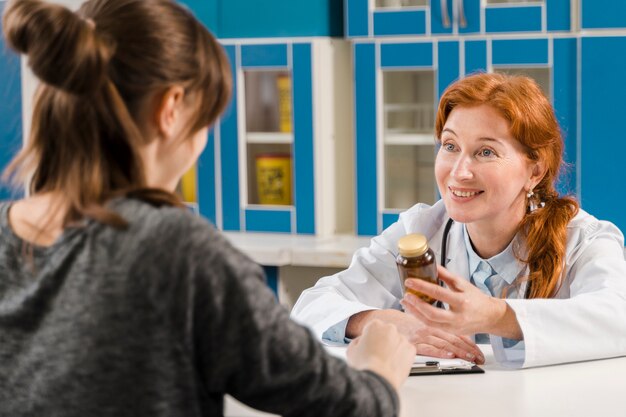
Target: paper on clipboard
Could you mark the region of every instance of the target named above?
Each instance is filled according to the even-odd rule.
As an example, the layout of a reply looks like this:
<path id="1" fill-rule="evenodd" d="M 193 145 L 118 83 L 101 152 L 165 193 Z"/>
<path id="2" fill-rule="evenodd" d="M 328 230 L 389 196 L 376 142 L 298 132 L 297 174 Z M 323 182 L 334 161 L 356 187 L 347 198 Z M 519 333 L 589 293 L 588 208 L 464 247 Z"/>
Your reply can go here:
<path id="1" fill-rule="evenodd" d="M 416 355 L 413 363 L 413 367 L 428 366 L 429 364 L 438 363 L 439 369 L 470 369 L 476 364 L 462 359 L 457 358 L 447 359 L 425 356 L 420 355 Z"/>
<path id="2" fill-rule="evenodd" d="M 410 374 L 412 376 L 434 374 L 446 374 L 469 373 L 484 373 L 484 371 L 473 363 L 465 360 L 456 358 L 450 359 L 446 359 L 431 357 L 416 355 Z"/>

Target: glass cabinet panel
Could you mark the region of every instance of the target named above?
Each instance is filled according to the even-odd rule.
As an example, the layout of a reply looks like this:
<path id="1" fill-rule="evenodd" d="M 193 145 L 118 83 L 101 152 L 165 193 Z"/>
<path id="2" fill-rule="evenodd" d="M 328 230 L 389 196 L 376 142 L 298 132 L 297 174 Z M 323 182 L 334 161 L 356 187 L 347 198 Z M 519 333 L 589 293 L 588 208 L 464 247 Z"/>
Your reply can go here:
<path id="1" fill-rule="evenodd" d="M 526 4 L 531 3 L 535 4 L 540 3 L 538 4 L 543 3 L 543 0 L 486 0 L 487 4 Z"/>
<path id="2" fill-rule="evenodd" d="M 433 204 L 436 200 L 436 185 L 434 171 L 435 143 L 433 138 L 431 144 L 417 145 L 385 145 L 385 166 L 384 170 L 385 180 L 385 207 L 391 209 L 407 209 L 418 202 Z"/>
<path id="3" fill-rule="evenodd" d="M 549 68 L 516 67 L 500 67 L 494 68 L 494 72 L 502 73 L 512 75 L 519 75 L 528 77 L 534 79 L 539 85 L 546 96 L 551 100 L 551 74 Z"/>
<path id="4" fill-rule="evenodd" d="M 385 142 L 393 141 L 399 136 L 404 135 L 410 139 L 415 139 L 414 135 L 431 135 L 434 130 L 434 71 L 428 70 L 426 71 L 383 71 L 385 134 Z"/>
<path id="5" fill-rule="evenodd" d="M 244 79 L 246 126 L 246 132 L 271 132 L 292 133 L 292 113 L 291 75 L 286 71 L 269 71 L 249 70 L 244 72 Z"/>
<path id="6" fill-rule="evenodd" d="M 292 165 L 291 161 L 292 149 L 292 144 L 248 143 L 247 148 L 247 161 L 248 203 L 252 204 L 275 205 L 292 205 Z"/>
<path id="7" fill-rule="evenodd" d="M 384 207 L 388 209 L 405 209 L 418 202 L 433 204 L 436 197 L 434 175 L 433 176 L 435 151 L 434 130 L 435 104 L 435 75 L 433 70 L 412 71 L 383 71 L 384 123 Z"/>
<path id="8" fill-rule="evenodd" d="M 291 76 L 288 71 L 272 70 L 249 70 L 244 72 L 246 136 L 246 162 L 248 190 L 247 194 L 248 204 L 279 205 L 292 205 L 292 165 L 291 161 L 293 137 L 292 130 L 292 105 Z"/>
<path id="9" fill-rule="evenodd" d="M 398 8 L 418 6 L 428 6 L 428 0 L 376 0 L 375 4 L 377 8 Z"/>

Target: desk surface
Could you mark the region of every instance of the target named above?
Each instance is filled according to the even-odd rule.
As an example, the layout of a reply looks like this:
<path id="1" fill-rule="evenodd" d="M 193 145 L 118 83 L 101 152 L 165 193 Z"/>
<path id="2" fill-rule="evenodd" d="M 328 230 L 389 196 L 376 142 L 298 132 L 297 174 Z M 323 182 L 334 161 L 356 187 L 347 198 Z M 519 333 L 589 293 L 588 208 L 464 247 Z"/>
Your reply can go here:
<path id="1" fill-rule="evenodd" d="M 509 417 L 626 417 L 626 357 L 611 359 L 520 370 L 510 370 L 497 366 L 489 345 L 480 345 L 486 356 L 485 374 L 435 375 L 409 377 L 401 390 L 401 417 L 424 416 L 447 417 L 484 417 L 505 415 Z M 271 416 L 250 409 L 236 402 L 231 398 L 226 399 L 226 417 Z M 328 348 L 331 353 L 342 356 L 341 348 Z"/>

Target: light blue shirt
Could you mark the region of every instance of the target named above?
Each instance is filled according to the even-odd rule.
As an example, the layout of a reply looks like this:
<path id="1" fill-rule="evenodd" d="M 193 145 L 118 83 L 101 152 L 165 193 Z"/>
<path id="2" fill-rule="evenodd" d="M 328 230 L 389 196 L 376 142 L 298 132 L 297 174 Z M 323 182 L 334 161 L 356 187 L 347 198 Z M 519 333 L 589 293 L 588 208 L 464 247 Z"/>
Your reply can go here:
<path id="1" fill-rule="evenodd" d="M 524 272 L 525 266 L 515 256 L 515 248 L 518 248 L 517 237 L 500 253 L 488 259 L 481 258 L 474 250 L 466 226 L 463 224 L 463 232 L 468 258 L 468 262 L 470 274 L 470 281 L 485 294 L 498 298 L 524 298 L 523 292 L 526 286 L 516 281 Z M 503 345 L 507 348 L 515 346 L 516 348 L 523 349 L 523 343 L 516 340 L 508 339 L 503 339 Z M 481 333 L 475 335 L 475 339 L 476 343 L 490 343 L 489 335 Z"/>

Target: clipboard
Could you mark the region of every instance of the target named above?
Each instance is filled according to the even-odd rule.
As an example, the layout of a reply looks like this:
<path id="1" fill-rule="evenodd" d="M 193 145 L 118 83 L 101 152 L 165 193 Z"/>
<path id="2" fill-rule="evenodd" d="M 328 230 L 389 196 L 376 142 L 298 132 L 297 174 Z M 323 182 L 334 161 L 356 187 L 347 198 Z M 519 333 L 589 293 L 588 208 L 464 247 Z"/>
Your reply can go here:
<path id="1" fill-rule="evenodd" d="M 410 372 L 409 376 L 434 375 L 457 374 L 469 374 L 484 373 L 485 371 L 473 363 L 460 359 L 441 359 L 416 356 L 416 358 Z"/>

